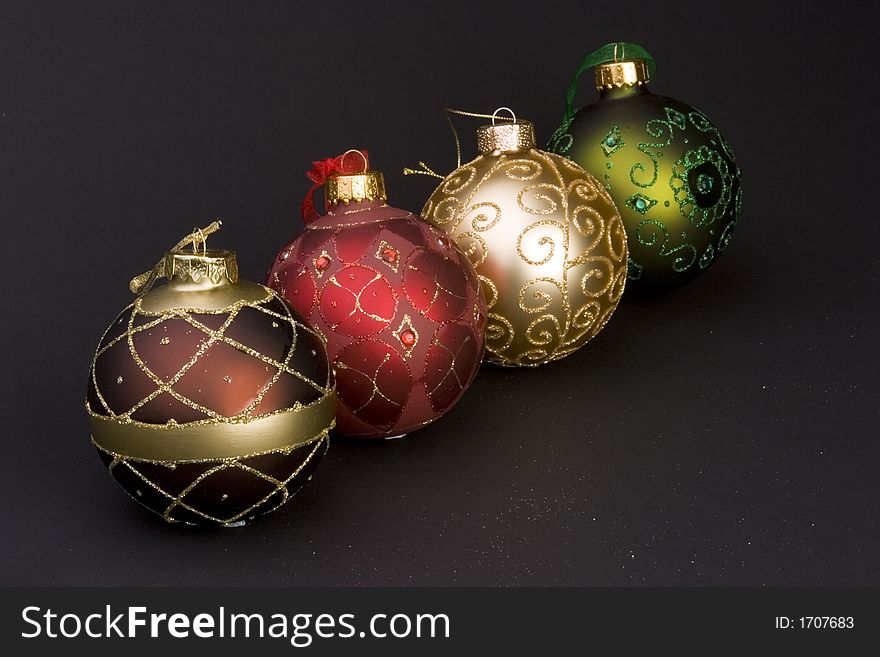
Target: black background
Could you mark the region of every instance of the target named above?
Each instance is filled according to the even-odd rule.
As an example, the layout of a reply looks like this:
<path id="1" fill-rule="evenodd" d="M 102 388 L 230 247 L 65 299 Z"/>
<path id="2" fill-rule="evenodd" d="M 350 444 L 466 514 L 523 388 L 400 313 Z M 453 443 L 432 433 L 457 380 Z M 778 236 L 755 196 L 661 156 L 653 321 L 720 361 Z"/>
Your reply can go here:
<path id="1" fill-rule="evenodd" d="M 867 52 L 878 25 L 876 13 L 823 3 L 756 9 L 743 3 L 382 3 L 351 3 L 2 3 L 0 38 L 0 212 L 2 223 L 3 440 L 0 444 L 0 585 L 124 585 L 827 585 L 880 584 L 878 493 L 878 234 L 876 60 Z M 565 89 L 581 58 L 597 46 L 619 39 L 642 43 L 659 61 L 653 90 L 695 104 L 723 130 L 743 170 L 744 213 L 725 255 L 697 281 L 664 296 L 624 299 L 605 331 L 577 354 L 536 370 L 483 369 L 467 395 L 443 420 L 403 440 L 373 444 L 336 440 L 312 481 L 289 505 L 243 529 L 203 530 L 168 525 L 131 502 L 108 476 L 90 446 L 83 402 L 88 364 L 102 330 L 131 298 L 126 284 L 193 227 L 222 217 L 225 228 L 210 243 L 235 248 L 245 277 L 261 280 L 276 251 L 301 228 L 298 211 L 310 162 L 357 146 L 369 149 L 396 206 L 418 210 L 433 187 L 431 179 L 401 176 L 401 167 L 422 159 L 444 173 L 454 166 L 454 148 L 440 109 L 447 106 L 485 112 L 506 104 L 534 122 L 543 143 L 561 118 Z M 459 121 L 466 157 L 473 156 L 475 122 Z M 595 98 L 587 82 L 580 103 Z"/>

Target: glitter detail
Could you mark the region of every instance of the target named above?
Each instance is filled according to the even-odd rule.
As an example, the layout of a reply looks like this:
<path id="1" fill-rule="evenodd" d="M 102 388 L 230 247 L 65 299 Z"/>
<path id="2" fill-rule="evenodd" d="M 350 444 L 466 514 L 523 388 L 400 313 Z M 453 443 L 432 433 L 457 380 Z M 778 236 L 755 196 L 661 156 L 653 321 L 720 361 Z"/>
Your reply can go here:
<path id="1" fill-rule="evenodd" d="M 627 278 L 630 280 L 638 280 L 641 278 L 644 267 L 630 258 L 628 260 L 628 269 Z"/>
<path id="2" fill-rule="evenodd" d="M 600 144 L 603 152 L 606 157 L 610 157 L 626 144 L 622 137 L 620 129 L 618 125 L 614 125 L 606 136 L 602 140 Z"/>
<path id="3" fill-rule="evenodd" d="M 391 268 L 394 273 L 398 271 L 400 256 L 399 250 L 387 242 L 383 240 L 379 243 L 378 249 L 375 254 L 376 258 Z"/>
<path id="4" fill-rule="evenodd" d="M 327 270 L 332 263 L 332 259 L 328 252 L 324 249 L 318 257 L 314 259 L 313 264 L 317 277 L 321 278 L 326 270 Z"/>
<path id="5" fill-rule="evenodd" d="M 181 510 L 194 515 L 203 521 L 225 524 L 247 519 L 273 511 L 289 500 L 303 482 L 298 482 L 298 474 L 326 450 L 329 429 L 324 429 L 305 443 L 292 449 L 288 448 L 247 455 L 232 459 L 212 459 L 200 462 L 205 464 L 206 469 L 177 494 L 168 491 L 144 474 L 142 464 L 161 465 L 174 469 L 176 465 L 163 462 L 132 458 L 106 450 L 92 440 L 93 445 L 108 462 L 108 471 L 117 479 L 117 470 L 124 470 L 138 478 L 152 491 L 165 499 L 165 509 L 158 512 L 169 522 L 179 522 L 175 512 Z M 220 473 L 228 474 L 231 469 L 241 475 L 249 475 L 264 480 L 273 486 L 268 493 L 244 509 L 228 517 L 216 517 L 203 512 L 193 503 L 189 503 L 187 498 L 204 481 Z M 251 459 L 271 454 L 281 454 L 288 456 L 298 450 L 308 451 L 303 460 L 296 466 L 291 474 L 283 479 L 279 479 L 263 472 L 249 463 Z M 268 508 L 264 507 L 274 496 L 280 496 L 278 503 Z M 193 522 L 182 521 L 189 525 Z"/>
<path id="6" fill-rule="evenodd" d="M 706 249 L 699 259 L 698 264 L 701 269 L 707 268 L 712 262 L 715 256 L 714 249 L 711 243 Z"/>
<path id="7" fill-rule="evenodd" d="M 706 174 L 702 173 L 697 176 L 697 188 L 699 192 L 708 193 L 712 189 L 714 181 L 712 177 Z"/>
<path id="8" fill-rule="evenodd" d="M 180 424 L 190 426 L 257 419 L 291 410 L 291 406 L 260 414 L 253 413 L 284 372 L 296 377 L 323 395 L 330 393 L 333 384 L 328 372 L 327 382 L 315 382 L 291 367 L 290 362 L 296 350 L 296 341 L 291 345 L 282 361 L 278 361 L 226 335 L 226 331 L 243 307 L 252 308 L 290 326 L 295 336 L 300 331 L 316 334 L 308 327 L 295 319 L 287 305 L 283 305 L 284 315 L 264 306 L 277 298 L 274 292 L 267 289 L 265 298 L 254 301 L 238 301 L 228 307 L 213 311 L 195 308 L 179 308 L 157 313 L 143 311 L 141 297 L 123 311 L 122 316 L 127 315 L 127 331 L 100 345 L 93 358 L 90 370 L 91 381 L 100 409 L 94 409 L 86 402 L 87 411 L 92 415 L 147 427 L 163 428 L 167 426 L 141 422 L 131 418 L 136 411 L 163 393 L 167 393 L 179 402 L 205 415 L 205 419 Z M 175 385 L 194 367 L 212 345 L 217 343 L 224 343 L 273 367 L 276 371 L 245 409 L 235 416 L 227 417 L 188 398 L 175 389 Z M 200 343 L 189 360 L 170 378 L 164 379 L 153 373 L 140 356 L 135 346 L 134 336 L 171 319 L 182 319 L 207 336 Z M 95 374 L 95 364 L 102 355 L 121 342 L 125 343 L 133 361 L 156 388 L 123 412 L 114 412 L 104 398 Z M 200 315 L 227 315 L 217 330 L 207 326 L 196 319 Z M 149 317 L 155 318 L 136 325 L 136 319 L 140 322 Z M 123 382 L 120 375 L 116 380 L 119 385 Z"/>
<path id="9" fill-rule="evenodd" d="M 717 151 L 706 146 L 687 151 L 672 167 L 672 175 L 669 183 L 675 194 L 675 201 L 679 204 L 680 214 L 696 226 L 707 226 L 726 216 L 730 205 L 733 181 L 727 162 Z"/>
<path id="10" fill-rule="evenodd" d="M 687 117 L 682 112 L 670 107 L 666 107 L 665 112 L 668 120 L 671 124 L 680 129 L 685 129 L 687 126 Z"/>
<path id="11" fill-rule="evenodd" d="M 636 211 L 643 215 L 649 211 L 651 207 L 655 205 L 657 201 L 646 196 L 640 193 L 637 193 L 625 199 L 624 204 L 628 207 Z"/>
<path id="12" fill-rule="evenodd" d="M 329 308 L 336 310 L 342 302 L 342 312 L 332 314 L 330 318 L 324 317 L 332 328 L 348 335 L 362 335 L 378 332 L 393 320 L 397 307 L 397 302 L 388 282 L 378 271 L 365 267 L 352 265 L 333 275 L 321 293 L 321 299 L 326 300 Z M 379 292 L 393 301 L 389 316 L 385 317 L 366 308 Z M 331 314 L 323 311 L 324 316 Z M 346 276 L 339 275 L 347 272 Z"/>
<path id="13" fill-rule="evenodd" d="M 405 359 L 409 359 L 418 343 L 419 337 L 418 333 L 414 327 L 411 318 L 408 314 L 404 314 L 403 318 L 399 326 L 392 333 L 400 342 L 403 347 Z"/>

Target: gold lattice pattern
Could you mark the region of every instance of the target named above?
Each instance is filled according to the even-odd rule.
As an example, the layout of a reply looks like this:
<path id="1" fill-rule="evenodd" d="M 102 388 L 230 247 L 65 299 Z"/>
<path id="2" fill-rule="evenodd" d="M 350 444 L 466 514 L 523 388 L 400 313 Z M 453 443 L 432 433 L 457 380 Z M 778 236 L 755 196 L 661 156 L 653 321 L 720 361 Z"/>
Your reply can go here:
<path id="1" fill-rule="evenodd" d="M 307 479 L 304 475 L 308 474 L 328 447 L 328 427 L 306 445 L 300 445 L 289 450 L 241 458 L 213 460 L 190 464 L 163 463 L 129 458 L 105 450 L 93 442 L 111 474 L 135 500 L 160 514 L 169 522 L 209 521 L 224 525 L 234 525 L 277 509 L 290 499 Z M 198 508 L 198 502 L 187 501 L 187 497 L 198 493 L 210 480 L 223 475 L 234 475 L 230 483 L 237 487 L 233 495 L 238 502 L 226 516 L 221 517 Z M 196 468 L 201 471 L 183 479 L 189 482 L 180 490 L 174 490 L 168 484 L 162 485 L 144 471 L 148 468 L 159 473 L 185 468 Z M 293 470 L 281 477 L 262 471 L 257 467 L 261 461 L 276 456 L 273 470 L 286 467 Z M 241 502 L 242 483 L 247 483 L 252 497 L 243 509 Z M 226 493 L 219 493 L 220 505 L 230 496 Z M 188 520 L 185 514 L 191 514 Z"/>
<path id="2" fill-rule="evenodd" d="M 288 306 L 267 288 L 264 298 L 253 301 L 241 300 L 216 312 L 194 308 L 177 308 L 160 312 L 146 311 L 140 297 L 123 311 L 102 337 L 91 364 L 91 394 L 85 405 L 90 415 L 97 418 L 109 418 L 123 427 L 143 427 L 148 429 L 176 431 L 195 426 L 245 423 L 296 410 L 315 399 L 293 399 L 278 395 L 265 406 L 269 412 L 255 412 L 282 376 L 290 375 L 305 384 L 306 397 L 321 399 L 332 393 L 332 372 L 326 363 L 326 381 L 318 382 L 290 365 L 297 348 L 309 349 L 308 340 L 301 340 L 304 331 L 315 336 L 315 344 L 324 343 L 320 336 L 295 319 Z M 297 491 L 327 448 L 329 430 L 335 425 L 331 416 L 314 436 L 304 435 L 288 446 L 223 458 L 196 460 L 149 460 L 111 451 L 91 439 L 112 475 L 133 498 L 170 521 L 236 524 L 281 506 Z M 257 372 L 266 371 L 267 380 L 258 388 L 256 396 L 234 415 L 225 414 L 184 394 L 174 386 L 199 363 L 212 346 L 223 344 L 257 362 Z M 162 327 L 164 321 L 184 322 L 198 337 L 189 338 L 194 350 L 188 355 L 185 348 L 176 352 L 170 367 L 183 363 L 172 375 L 163 377 L 153 370 L 169 364 L 153 362 L 152 369 L 138 351 L 136 335 Z M 104 354 L 121 360 L 121 370 L 133 362 L 154 388 L 124 410 L 107 402 L 101 386 L 124 385 L 121 375 L 99 380 L 97 365 Z M 283 358 L 274 358 L 226 334 L 244 308 L 262 313 L 266 320 L 260 327 L 285 330 L 285 337 L 273 336 L 276 348 L 283 349 Z M 200 420 L 180 422 L 170 417 L 162 424 L 143 422 L 131 416 L 165 392 L 181 404 L 204 416 Z M 323 351 L 312 348 L 309 362 L 327 358 Z M 160 338 L 158 345 L 169 345 L 169 337 Z M 118 353 L 124 343 L 128 352 Z M 103 373 L 116 372 L 112 366 Z"/>
<path id="3" fill-rule="evenodd" d="M 124 310 L 118 321 L 123 319 L 125 311 L 131 309 L 125 332 L 103 344 L 107 334 L 115 324 L 108 328 L 92 361 L 91 376 L 95 393 L 106 414 L 124 423 L 144 424 L 130 417 L 140 408 L 163 393 L 167 393 L 186 406 L 206 415 L 206 419 L 186 423 L 187 426 L 225 422 L 241 422 L 265 417 L 295 408 L 301 404 L 296 401 L 292 406 L 257 415 L 252 414 L 284 372 L 304 382 L 322 395 L 329 394 L 332 385 L 328 368 L 328 379 L 322 385 L 289 366 L 296 349 L 296 342 L 299 331 L 307 331 L 320 340 L 319 336 L 306 326 L 296 321 L 287 305 L 278 301 L 274 293 L 267 290 L 266 297 L 256 302 L 240 301 L 227 308 L 214 312 L 190 308 L 176 308 L 166 312 L 150 313 L 143 310 L 140 298 Z M 188 371 L 192 369 L 212 346 L 218 343 L 223 343 L 266 364 L 276 371 L 246 408 L 232 416 L 224 416 L 216 410 L 202 405 L 182 394 L 174 387 Z M 135 346 L 134 335 L 153 328 L 170 319 L 181 319 L 205 335 L 192 355 L 177 372 L 167 379 L 163 379 L 151 370 L 140 356 Z M 115 412 L 106 401 L 96 376 L 96 363 L 99 358 L 121 341 L 126 341 L 131 358 L 137 366 L 155 385 L 155 389 L 123 412 Z M 293 342 L 280 362 L 224 334 L 243 308 L 252 308 L 273 318 L 276 326 L 279 321 L 289 324 L 292 329 Z M 217 329 L 212 328 L 198 319 L 196 315 L 221 315 L 229 313 Z M 146 316 L 149 320 L 136 325 L 139 316 Z M 181 426 L 171 418 L 168 422 L 169 427 Z M 88 412 L 93 416 L 98 414 L 87 403 Z M 273 301 L 275 310 L 265 306 Z"/>

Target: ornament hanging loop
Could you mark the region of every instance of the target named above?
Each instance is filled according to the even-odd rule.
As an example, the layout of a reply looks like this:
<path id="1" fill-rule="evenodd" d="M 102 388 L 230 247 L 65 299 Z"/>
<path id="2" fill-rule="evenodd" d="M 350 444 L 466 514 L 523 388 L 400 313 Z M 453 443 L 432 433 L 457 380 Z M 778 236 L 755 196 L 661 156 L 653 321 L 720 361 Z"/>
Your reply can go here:
<path id="1" fill-rule="evenodd" d="M 165 256 L 150 270 L 135 277 L 130 281 L 129 287 L 130 291 L 140 297 L 146 294 L 151 288 L 157 279 L 165 276 Z M 192 245 L 193 253 L 198 253 L 196 244 L 200 241 L 202 245 L 202 254 L 206 255 L 207 251 L 206 244 L 206 237 L 219 230 L 222 225 L 221 220 L 216 220 L 204 228 L 196 228 L 189 234 L 177 242 L 169 251 L 176 251 L 184 247 L 188 244 Z"/>
<path id="2" fill-rule="evenodd" d="M 504 106 L 498 108 L 493 112 L 491 116 L 492 124 L 494 127 L 496 124 L 496 119 L 499 112 L 506 110 L 511 114 L 513 124 L 517 122 L 517 119 L 515 113 L 511 108 Z"/>
<path id="3" fill-rule="evenodd" d="M 361 150 L 355 149 L 349 149 L 343 154 L 342 158 L 352 153 L 356 153 L 360 155 L 364 163 L 364 167 L 362 173 L 367 173 L 369 166 L 367 158 Z"/>

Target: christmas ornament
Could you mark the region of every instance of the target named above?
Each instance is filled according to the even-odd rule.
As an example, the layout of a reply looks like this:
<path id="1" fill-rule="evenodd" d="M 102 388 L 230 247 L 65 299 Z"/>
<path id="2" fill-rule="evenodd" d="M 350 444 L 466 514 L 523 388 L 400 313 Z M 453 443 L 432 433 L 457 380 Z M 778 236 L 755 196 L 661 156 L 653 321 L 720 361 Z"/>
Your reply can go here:
<path id="1" fill-rule="evenodd" d="M 566 158 L 536 149 L 533 125 L 526 120 L 496 125 L 494 114 L 492 124 L 480 127 L 477 136 L 479 157 L 448 174 L 421 210 L 426 220 L 449 234 L 474 264 L 486 295 L 489 317 L 486 341 L 489 362 L 509 366 L 535 366 L 570 355 L 600 331 L 615 309 L 625 286 L 627 244 L 618 211 L 605 189 L 594 177 Z"/>
<path id="2" fill-rule="evenodd" d="M 565 115 L 550 144 L 551 150 L 565 155 L 600 177 L 620 208 L 629 243 L 629 277 L 640 290 L 663 288 L 688 281 L 707 268 L 728 245 L 741 209 L 740 173 L 729 144 L 704 114 L 677 100 L 652 94 L 647 86 L 656 66 L 647 51 L 634 44 L 619 43 L 607 45 L 584 59 L 568 91 Z M 573 106 L 579 75 L 594 66 L 599 101 L 576 112 Z"/>
<path id="3" fill-rule="evenodd" d="M 380 438 L 404 434 L 430 423 L 452 408 L 473 379 L 483 354 L 486 312 L 476 276 L 466 259 L 445 236 L 413 214 L 387 205 L 383 174 L 368 170 L 367 155 L 359 151 L 350 151 L 342 156 L 316 163 L 308 175 L 315 184 L 303 204 L 305 231 L 280 251 L 268 275 L 267 284 L 282 293 L 325 339 L 338 386 L 337 431 L 350 436 Z M 319 218 L 310 195 L 323 183 L 327 214 Z"/>
<path id="4" fill-rule="evenodd" d="M 120 313 L 101 338 L 90 369 L 86 407 L 89 416 L 92 441 L 113 478 L 135 499 L 170 522 L 207 523 L 235 526 L 283 505 L 308 479 L 327 448 L 329 430 L 334 424 L 335 398 L 333 377 L 322 340 L 271 289 L 239 279 L 234 252 L 205 249 L 204 237 L 220 225 L 216 222 L 182 240 L 153 270 L 131 281 L 137 299 Z M 149 290 L 159 276 L 169 279 L 166 285 Z"/>

